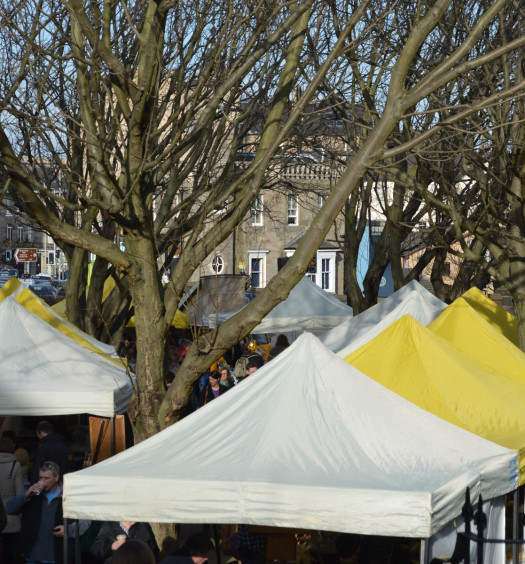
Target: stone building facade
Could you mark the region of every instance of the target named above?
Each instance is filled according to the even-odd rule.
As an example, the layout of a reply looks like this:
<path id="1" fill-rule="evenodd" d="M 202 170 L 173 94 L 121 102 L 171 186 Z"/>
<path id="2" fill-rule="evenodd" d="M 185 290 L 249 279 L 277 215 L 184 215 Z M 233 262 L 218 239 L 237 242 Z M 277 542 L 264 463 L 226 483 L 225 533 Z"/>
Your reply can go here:
<path id="1" fill-rule="evenodd" d="M 250 213 L 232 236 L 210 254 L 193 277 L 194 283 L 201 276 L 228 274 L 247 274 L 251 282 L 250 291 L 256 292 L 263 288 L 290 256 L 294 254 L 296 247 L 322 205 L 339 175 L 332 165 L 323 163 L 295 163 L 281 167 L 272 185 L 262 189 L 252 204 Z M 319 249 L 312 249 L 313 261 L 307 274 L 317 284 L 328 292 L 343 296 L 343 254 L 344 220 L 342 213 Z"/>

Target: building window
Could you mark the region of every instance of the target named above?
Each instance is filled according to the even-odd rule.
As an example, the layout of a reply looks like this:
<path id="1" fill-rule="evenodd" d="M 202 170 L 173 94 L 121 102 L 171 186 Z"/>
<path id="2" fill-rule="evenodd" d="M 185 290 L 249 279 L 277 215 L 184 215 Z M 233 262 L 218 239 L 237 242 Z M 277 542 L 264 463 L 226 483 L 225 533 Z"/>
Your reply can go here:
<path id="1" fill-rule="evenodd" d="M 251 284 L 252 288 L 264 288 L 266 285 L 266 256 L 269 250 L 249 251 L 249 275 L 251 279 Z"/>
<path id="2" fill-rule="evenodd" d="M 18 235 L 18 241 L 23 241 L 24 239 L 24 230 L 23 226 L 19 226 L 17 227 Z"/>
<path id="3" fill-rule="evenodd" d="M 214 273 L 216 274 L 220 274 L 224 269 L 224 260 L 222 256 L 218 255 L 213 258 L 211 266 Z"/>
<path id="4" fill-rule="evenodd" d="M 252 204 L 251 215 L 252 213 L 252 226 L 263 226 L 263 195 L 258 195 L 254 200 Z"/>
<path id="5" fill-rule="evenodd" d="M 5 205 L 7 206 L 5 210 L 5 216 L 8 217 L 12 217 L 12 212 L 10 208 L 14 207 L 13 206 L 13 201 L 11 198 L 7 197 L 5 199 Z"/>
<path id="6" fill-rule="evenodd" d="M 326 290 L 330 290 L 330 283 L 331 259 L 327 258 L 323 258 L 321 261 L 321 285 L 322 289 Z"/>
<path id="7" fill-rule="evenodd" d="M 7 227 L 7 231 L 6 236 L 7 241 L 12 241 L 13 239 L 13 230 L 12 226 L 8 225 Z"/>
<path id="8" fill-rule="evenodd" d="M 257 288 L 262 288 L 263 264 L 263 258 L 252 258 L 250 262 L 250 271 L 251 283 L 252 287 Z"/>
<path id="9" fill-rule="evenodd" d="M 297 196 L 293 195 L 288 195 L 288 209 L 287 213 L 288 221 L 288 225 L 298 225 L 298 205 Z"/>
<path id="10" fill-rule="evenodd" d="M 336 251 L 325 251 L 319 250 L 317 254 L 317 276 L 312 280 L 315 282 L 324 290 L 330 293 L 337 293 L 336 282 Z"/>
<path id="11" fill-rule="evenodd" d="M 319 211 L 322 207 L 326 199 L 326 196 L 322 195 L 318 195 L 317 198 L 317 205 Z"/>

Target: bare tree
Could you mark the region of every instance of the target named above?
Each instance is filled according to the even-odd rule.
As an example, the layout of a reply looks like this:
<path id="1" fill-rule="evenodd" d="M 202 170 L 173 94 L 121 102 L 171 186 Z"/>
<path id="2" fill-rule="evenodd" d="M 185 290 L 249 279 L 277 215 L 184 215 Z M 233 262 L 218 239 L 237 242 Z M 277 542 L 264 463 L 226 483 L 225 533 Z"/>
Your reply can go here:
<path id="1" fill-rule="evenodd" d="M 93 280 L 93 307 L 102 291 L 102 279 L 110 263 L 121 295 L 133 298 L 137 335 L 137 389 L 131 410 L 138 440 L 151 435 L 177 418 L 200 374 L 251 329 L 286 296 L 304 274 L 309 261 L 350 196 L 377 163 L 390 162 L 400 151 L 406 153 L 418 143 L 411 138 L 392 148 L 387 144 L 404 119 L 445 85 L 456 84 L 472 69 L 517 51 L 525 41 L 523 36 L 481 53 L 474 52 L 484 31 L 495 23 L 509 2 L 500 0 L 482 7 L 463 39 L 421 67 L 416 81 L 412 70 L 428 43 L 438 44 L 451 9 L 469 11 L 464 3 L 440 0 L 432 4 L 389 4 L 370 0 L 359 2 L 272 1 L 219 3 L 208 0 L 85 3 L 78 0 L 37 2 L 26 0 L 13 9 L 6 0 L 2 9 L 3 40 L 10 57 L 4 60 L 1 76 L 0 163 L 8 180 L 6 191 L 17 201 L 20 209 L 49 232 L 66 252 L 73 271 L 75 291 L 68 297 L 68 311 L 75 320 L 82 318 L 74 303 L 82 294 L 87 250 L 98 255 Z M 165 393 L 163 383 L 167 331 L 189 276 L 246 216 L 275 156 L 284 148 L 313 101 L 328 99 L 327 93 L 367 68 L 381 75 L 374 104 L 367 103 L 367 118 L 360 121 L 360 139 L 343 163 L 344 171 L 286 266 L 242 312 L 193 344 L 174 384 Z M 255 115 L 264 119 L 254 161 L 243 168 L 233 167 L 237 150 Z M 167 287 L 162 286 L 157 257 L 178 247 L 183 240 L 182 251 Z M 373 63 L 356 47 L 368 45 L 378 33 L 390 43 L 388 56 Z M 61 192 L 50 190 L 34 170 L 45 165 L 59 170 L 66 188 Z M 502 90 L 508 99 L 524 87 L 522 82 L 511 82 Z M 349 82 L 367 101 L 368 83 L 358 79 Z M 124 310 L 119 297 L 111 307 L 115 324 Z M 486 104 L 486 97 L 480 95 L 465 112 Z M 295 84 L 300 85 L 303 94 L 290 104 Z M 216 208 L 226 210 L 216 222 Z M 349 92 L 341 90 L 343 102 Z M 100 325 L 93 317 L 92 329 Z"/>

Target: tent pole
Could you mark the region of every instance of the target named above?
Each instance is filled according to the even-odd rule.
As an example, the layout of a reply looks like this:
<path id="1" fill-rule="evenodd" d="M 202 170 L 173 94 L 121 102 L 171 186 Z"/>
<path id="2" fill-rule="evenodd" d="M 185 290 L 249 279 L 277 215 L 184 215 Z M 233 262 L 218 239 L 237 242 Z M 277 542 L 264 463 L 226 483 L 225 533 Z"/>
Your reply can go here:
<path id="1" fill-rule="evenodd" d="M 518 521 L 519 499 L 519 486 L 513 493 L 513 501 L 512 524 L 512 538 L 517 540 L 518 536 Z M 513 544 L 512 549 L 512 560 L 513 564 L 518 564 L 519 547 L 517 544 Z"/>
<path id="2" fill-rule="evenodd" d="M 218 526 L 215 524 L 212 525 L 214 540 L 216 554 L 216 558 L 217 564 L 221 564 L 221 557 L 220 552 L 221 552 L 219 544 Z"/>
<path id="3" fill-rule="evenodd" d="M 80 521 L 78 520 L 76 521 L 75 536 L 75 555 L 74 560 L 75 564 L 81 564 L 81 549 L 80 545 L 81 541 L 80 536 Z"/>
<path id="4" fill-rule="evenodd" d="M 520 529 L 520 502 L 521 492 L 523 492 L 523 487 L 519 486 L 513 493 L 513 503 L 512 526 L 512 539 L 522 539 L 523 537 L 522 531 Z M 519 560 L 520 544 L 513 544 L 512 549 L 512 560 L 513 564 L 518 564 Z"/>
<path id="5" fill-rule="evenodd" d="M 420 564 L 428 564 L 429 558 L 429 548 L 430 544 L 427 539 L 421 539 L 420 558 Z"/>
<path id="6" fill-rule="evenodd" d="M 63 551 L 64 563 L 65 563 L 69 562 L 68 529 L 68 518 L 63 518 L 64 535 L 63 540 Z"/>

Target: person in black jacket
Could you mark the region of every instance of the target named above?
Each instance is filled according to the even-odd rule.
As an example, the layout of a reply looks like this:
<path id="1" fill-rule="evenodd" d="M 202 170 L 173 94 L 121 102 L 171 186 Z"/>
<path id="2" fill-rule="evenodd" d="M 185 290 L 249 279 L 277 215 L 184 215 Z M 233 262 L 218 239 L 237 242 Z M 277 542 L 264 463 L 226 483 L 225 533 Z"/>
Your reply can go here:
<path id="1" fill-rule="evenodd" d="M 99 560 L 103 560 L 105 564 L 110 564 L 114 553 L 128 539 L 140 540 L 146 543 L 152 550 L 156 559 L 158 559 L 159 551 L 153 532 L 149 524 L 140 522 L 127 521 L 113 522 L 109 521 L 103 523 L 100 530 L 91 547 L 91 554 Z"/>
<path id="2" fill-rule="evenodd" d="M 30 482 L 34 483 L 38 481 L 39 469 L 45 461 L 53 461 L 57 463 L 63 475 L 73 470 L 73 456 L 59 434 L 54 432 L 54 428 L 51 422 L 45 421 L 40 421 L 36 428 L 36 434 L 39 440 L 35 459 L 30 476 Z"/>
<path id="3" fill-rule="evenodd" d="M 60 482 L 60 470 L 57 464 L 51 461 L 45 461 L 41 467 L 39 473 L 39 481 L 33 484 L 26 490 L 8 501 L 6 505 L 7 514 L 22 514 L 21 540 L 24 554 L 27 559 L 38 562 L 54 562 L 58 564 L 63 563 L 63 547 L 62 543 L 64 534 L 62 506 L 62 486 Z"/>
<path id="4" fill-rule="evenodd" d="M 213 371 L 209 373 L 208 383 L 204 387 L 200 393 L 199 406 L 201 407 L 228 391 L 228 388 L 220 383 L 220 373 L 217 371 Z"/>

